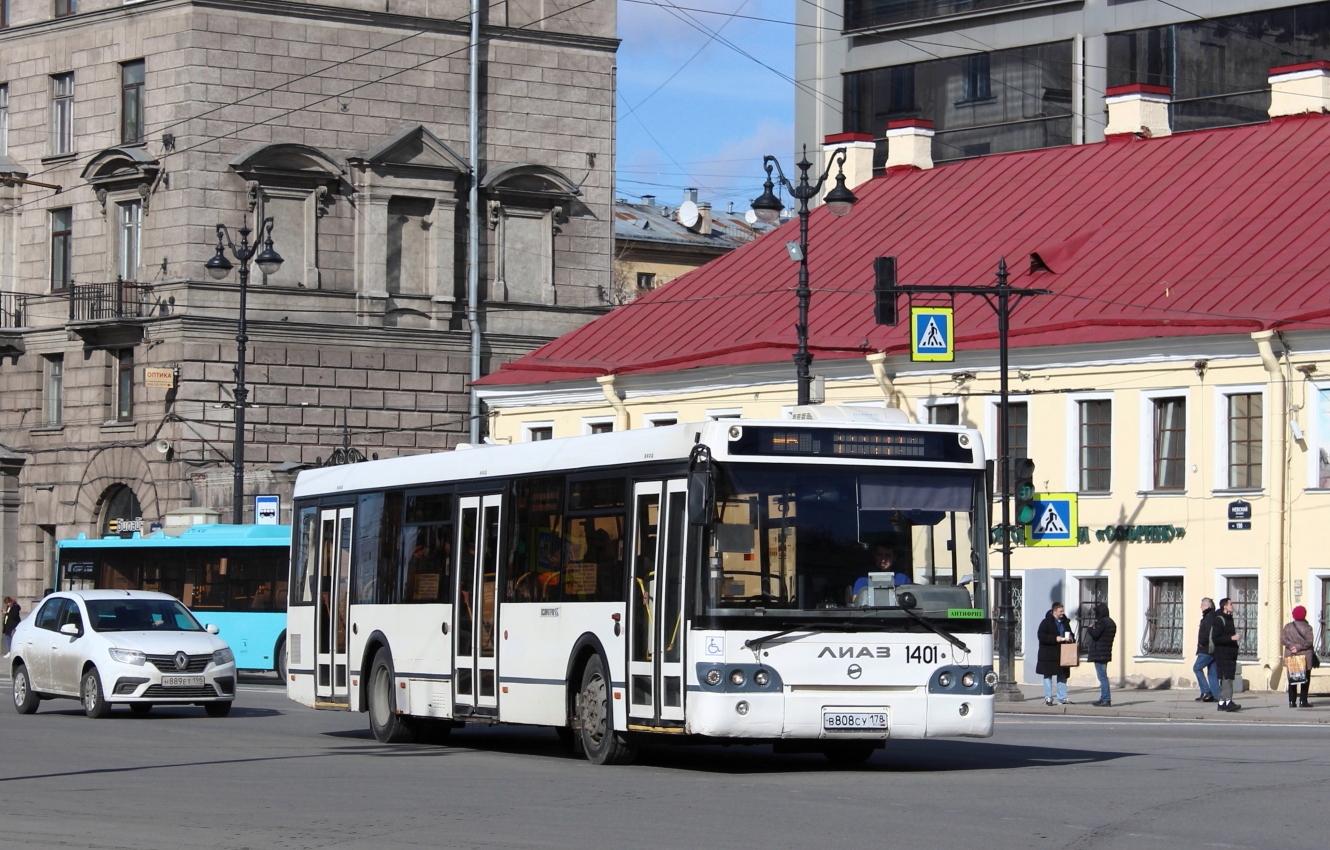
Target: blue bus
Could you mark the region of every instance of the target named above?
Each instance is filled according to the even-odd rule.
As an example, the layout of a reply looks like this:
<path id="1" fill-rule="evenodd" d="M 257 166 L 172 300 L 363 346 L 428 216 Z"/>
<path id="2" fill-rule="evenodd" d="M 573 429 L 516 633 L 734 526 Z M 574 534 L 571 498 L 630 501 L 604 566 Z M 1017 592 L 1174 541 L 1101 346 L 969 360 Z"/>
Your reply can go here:
<path id="1" fill-rule="evenodd" d="M 61 590 L 118 589 L 160 591 L 177 597 L 206 623 L 215 624 L 234 652 L 238 669 L 275 671 L 286 680 L 286 611 L 291 527 L 287 525 L 210 525 L 194 525 L 177 537 L 158 532 L 148 536 L 89 538 L 81 533 L 78 538 L 58 541 L 57 587 Z"/>

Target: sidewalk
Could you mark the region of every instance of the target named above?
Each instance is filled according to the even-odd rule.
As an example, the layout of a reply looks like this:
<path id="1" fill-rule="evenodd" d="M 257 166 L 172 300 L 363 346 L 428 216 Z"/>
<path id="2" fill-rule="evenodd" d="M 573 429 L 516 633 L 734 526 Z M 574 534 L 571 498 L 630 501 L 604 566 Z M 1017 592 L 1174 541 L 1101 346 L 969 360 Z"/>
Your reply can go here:
<path id="1" fill-rule="evenodd" d="M 1288 709 L 1286 692 L 1249 691 L 1235 695 L 1234 701 L 1242 707 L 1239 712 L 1219 712 L 1216 703 L 1203 703 L 1194 701 L 1199 692 L 1195 688 L 1174 690 L 1116 689 L 1112 691 L 1112 706 L 1096 707 L 1090 704 L 1099 697 L 1098 687 L 1074 687 L 1067 689 L 1071 704 L 1048 706 L 1044 704 L 1042 685 L 1021 684 L 1024 701 L 1014 702 L 998 700 L 995 710 L 1000 714 L 1060 715 L 1154 719 L 1213 720 L 1222 722 L 1231 720 L 1318 724 L 1330 724 L 1330 696 L 1310 696 L 1311 708 Z"/>

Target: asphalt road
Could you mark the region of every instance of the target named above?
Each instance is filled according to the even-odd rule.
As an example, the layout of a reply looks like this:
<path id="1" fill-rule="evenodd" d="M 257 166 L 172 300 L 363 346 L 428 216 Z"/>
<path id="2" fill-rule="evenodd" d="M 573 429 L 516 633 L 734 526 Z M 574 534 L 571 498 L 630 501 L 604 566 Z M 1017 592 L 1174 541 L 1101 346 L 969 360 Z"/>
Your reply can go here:
<path id="1" fill-rule="evenodd" d="M 245 685 L 230 717 L 210 720 L 198 708 L 158 709 L 144 719 L 118 708 L 107 721 L 88 720 L 74 702 L 46 702 L 35 716 L 18 716 L 7 703 L 0 710 L 0 847 L 157 848 L 689 848 L 1105 848 L 1268 848 L 1315 843 L 1319 809 L 1330 802 L 1330 728 L 1261 723 L 1006 716 L 992 739 L 891 743 L 861 770 L 837 771 L 818 755 L 773 755 L 768 747 L 664 746 L 645 750 L 634 767 L 600 768 L 570 757 L 552 732 L 527 728 L 459 729 L 445 745 L 381 746 L 367 734 L 364 715 L 309 710 L 290 702 L 274 687 Z"/>

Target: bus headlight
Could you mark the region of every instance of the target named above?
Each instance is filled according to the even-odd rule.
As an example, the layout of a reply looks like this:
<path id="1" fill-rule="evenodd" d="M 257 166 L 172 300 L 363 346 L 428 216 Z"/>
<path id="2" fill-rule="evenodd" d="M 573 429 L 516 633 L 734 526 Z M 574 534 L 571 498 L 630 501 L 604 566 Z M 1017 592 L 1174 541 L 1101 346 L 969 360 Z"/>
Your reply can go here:
<path id="1" fill-rule="evenodd" d="M 764 687 L 769 684 L 770 678 L 769 674 L 766 670 L 760 669 L 755 672 L 753 681 L 758 686 Z"/>
<path id="2" fill-rule="evenodd" d="M 967 672 L 962 676 L 961 683 L 964 688 L 970 689 L 974 687 L 976 683 L 976 678 L 973 672 Z"/>
<path id="3" fill-rule="evenodd" d="M 953 680 L 952 674 L 948 672 L 942 672 L 938 678 L 938 685 L 942 688 L 950 688 Z"/>
<path id="4" fill-rule="evenodd" d="M 714 686 L 719 684 L 721 680 L 721 674 L 719 670 L 715 669 L 710 669 L 705 675 L 705 680 L 708 685 Z"/>
<path id="5" fill-rule="evenodd" d="M 746 680 L 746 678 L 742 670 L 736 669 L 730 673 L 730 680 L 733 685 L 737 687 L 742 687 Z"/>
<path id="6" fill-rule="evenodd" d="M 213 656 L 213 660 L 216 665 L 223 665 L 234 661 L 234 656 L 232 651 L 228 647 L 214 651 Z"/>
<path id="7" fill-rule="evenodd" d="M 992 687 L 998 682 L 998 677 L 995 671 L 990 670 L 985 673 L 984 681 L 987 686 Z"/>
<path id="8" fill-rule="evenodd" d="M 138 666 L 143 666 L 146 661 L 146 657 L 143 651 L 117 648 L 109 648 L 108 652 L 112 659 L 118 662 Z"/>

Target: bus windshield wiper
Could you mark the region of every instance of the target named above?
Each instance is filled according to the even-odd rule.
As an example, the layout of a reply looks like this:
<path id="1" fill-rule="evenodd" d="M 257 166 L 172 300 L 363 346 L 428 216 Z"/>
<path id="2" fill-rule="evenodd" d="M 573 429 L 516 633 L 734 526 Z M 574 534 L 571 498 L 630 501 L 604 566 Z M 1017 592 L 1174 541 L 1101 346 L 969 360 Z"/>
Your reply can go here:
<path id="1" fill-rule="evenodd" d="M 968 646 L 954 635 L 944 630 L 915 612 L 912 608 L 898 607 L 903 611 L 919 623 L 945 639 L 950 643 L 965 652 L 969 652 Z"/>
<path id="2" fill-rule="evenodd" d="M 745 649 L 750 649 L 754 651 L 759 651 L 764 643 L 797 631 L 808 631 L 812 632 L 825 631 L 854 631 L 857 627 L 847 623 L 810 623 L 799 625 L 759 637 L 746 640 L 743 645 Z"/>

